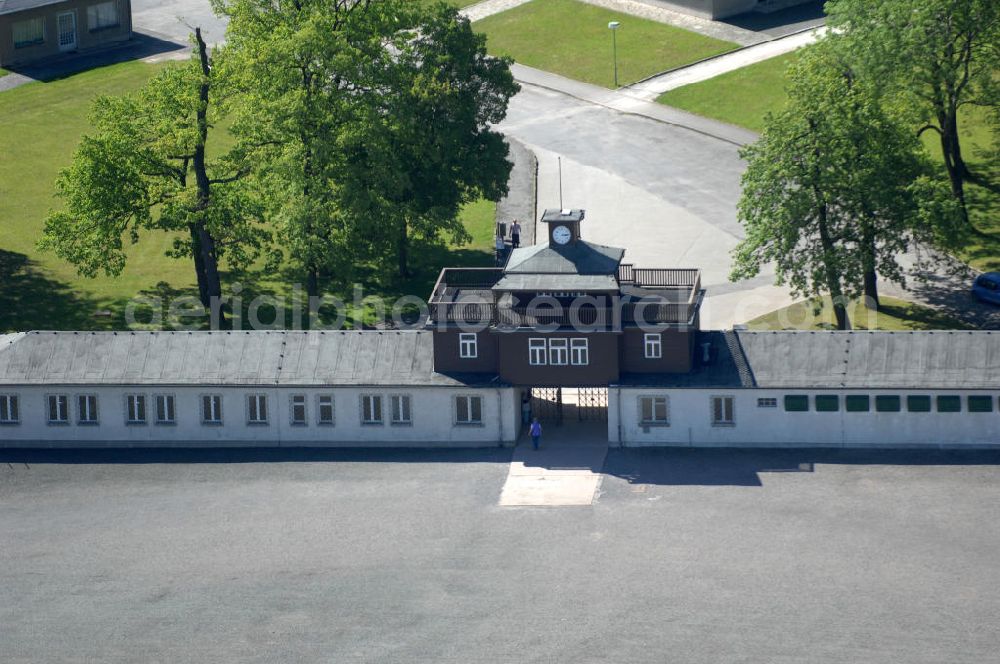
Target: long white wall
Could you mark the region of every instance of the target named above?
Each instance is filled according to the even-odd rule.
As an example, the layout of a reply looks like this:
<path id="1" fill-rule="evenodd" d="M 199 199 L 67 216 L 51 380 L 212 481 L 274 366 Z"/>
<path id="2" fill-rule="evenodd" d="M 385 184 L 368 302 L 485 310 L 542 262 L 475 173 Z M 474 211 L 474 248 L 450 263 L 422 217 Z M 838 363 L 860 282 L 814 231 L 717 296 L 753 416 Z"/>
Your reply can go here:
<path id="1" fill-rule="evenodd" d="M 114 447 L 137 446 L 210 447 L 222 446 L 441 447 L 482 447 L 512 444 L 516 440 L 518 408 L 513 388 L 386 387 L 325 389 L 208 387 L 96 387 L 66 386 L 20 387 L 0 386 L 0 395 L 18 395 L 20 423 L 0 426 L 0 447 Z M 460 395 L 482 396 L 482 425 L 455 424 L 455 398 Z M 52 425 L 47 422 L 47 398 L 51 393 L 69 396 L 69 425 Z M 155 424 L 154 399 L 155 394 L 174 394 L 176 407 L 176 425 Z M 363 394 L 382 394 L 383 424 L 362 424 L 360 400 Z M 146 394 L 147 424 L 126 424 L 125 398 L 127 394 Z M 98 397 L 99 424 L 78 425 L 77 395 L 92 394 Z M 396 394 L 411 396 L 412 425 L 392 425 L 390 396 Z M 208 394 L 222 395 L 222 425 L 202 424 L 201 397 Z M 247 423 L 247 395 L 267 394 L 268 425 Z M 334 425 L 317 425 L 317 395 L 333 395 L 335 406 Z M 291 425 L 290 398 L 297 394 L 307 395 L 307 425 Z"/>
<path id="2" fill-rule="evenodd" d="M 609 393 L 609 441 L 627 446 L 675 446 L 788 447 L 811 446 L 836 447 L 967 447 L 1000 446 L 1000 412 L 997 405 L 1000 391 L 872 390 L 782 390 L 746 389 L 735 390 L 610 388 Z M 930 412 L 906 412 L 906 395 L 918 395 L 955 395 L 961 397 L 963 411 L 952 413 Z M 639 398 L 644 395 L 668 396 L 669 425 L 642 426 Z M 734 424 L 730 426 L 712 426 L 712 396 L 732 396 L 734 400 Z M 871 408 L 870 412 L 846 412 L 844 397 L 850 394 L 870 394 Z M 783 404 L 785 394 L 804 394 L 809 396 L 809 412 L 786 412 Z M 902 398 L 901 412 L 875 412 L 876 395 L 897 395 Z M 816 412 L 814 396 L 818 394 L 836 394 L 841 398 L 838 412 Z M 993 412 L 971 413 L 967 408 L 969 394 L 991 396 Z M 758 408 L 758 398 L 777 399 L 777 408 Z"/>

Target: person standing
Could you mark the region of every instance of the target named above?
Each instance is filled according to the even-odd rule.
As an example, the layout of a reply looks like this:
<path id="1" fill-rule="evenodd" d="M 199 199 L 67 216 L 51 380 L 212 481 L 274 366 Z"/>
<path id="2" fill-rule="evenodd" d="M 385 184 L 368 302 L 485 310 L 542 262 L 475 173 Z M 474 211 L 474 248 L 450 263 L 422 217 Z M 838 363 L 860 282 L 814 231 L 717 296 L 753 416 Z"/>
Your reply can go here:
<path id="1" fill-rule="evenodd" d="M 534 451 L 539 449 L 540 440 L 542 432 L 542 428 L 537 418 L 534 418 L 529 430 L 531 438 Z"/>
<path id="2" fill-rule="evenodd" d="M 495 239 L 495 246 L 496 266 L 502 266 L 506 247 L 502 236 L 498 234 Z"/>
<path id="3" fill-rule="evenodd" d="M 530 391 L 526 390 L 522 395 L 521 407 L 522 423 L 524 425 L 528 425 L 531 421 L 531 396 Z"/>
<path id="4" fill-rule="evenodd" d="M 514 218 L 511 228 L 511 240 L 512 248 L 518 248 L 520 244 L 521 227 L 518 220 Z"/>

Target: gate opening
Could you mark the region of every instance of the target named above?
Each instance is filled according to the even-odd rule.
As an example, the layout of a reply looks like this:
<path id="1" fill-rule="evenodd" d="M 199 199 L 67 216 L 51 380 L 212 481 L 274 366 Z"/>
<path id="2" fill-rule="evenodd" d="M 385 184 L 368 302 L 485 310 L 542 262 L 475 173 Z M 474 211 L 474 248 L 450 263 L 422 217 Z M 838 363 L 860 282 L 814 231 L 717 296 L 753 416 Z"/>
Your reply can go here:
<path id="1" fill-rule="evenodd" d="M 531 387 L 531 415 L 541 421 L 554 423 L 595 421 L 606 422 L 608 418 L 608 389 L 604 387 Z"/>

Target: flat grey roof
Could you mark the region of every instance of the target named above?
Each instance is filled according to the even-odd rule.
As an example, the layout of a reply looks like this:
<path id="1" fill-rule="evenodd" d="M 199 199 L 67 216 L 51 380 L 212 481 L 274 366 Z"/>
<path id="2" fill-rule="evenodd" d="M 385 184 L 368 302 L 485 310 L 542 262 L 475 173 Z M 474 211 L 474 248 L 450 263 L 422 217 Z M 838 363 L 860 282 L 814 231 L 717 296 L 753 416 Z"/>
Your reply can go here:
<path id="1" fill-rule="evenodd" d="M 61 4 L 68 0 L 0 0 L 0 15 L 9 14 L 50 5 Z"/>
<path id="2" fill-rule="evenodd" d="M 585 210 L 579 209 L 560 209 L 546 209 L 543 214 L 541 221 L 547 223 L 574 222 L 581 222 L 585 217 Z"/>
<path id="3" fill-rule="evenodd" d="M 761 388 L 777 388 L 1000 389 L 1000 333 L 985 331 L 924 331 L 902 332 L 862 331 L 786 331 L 764 332 L 738 331 L 737 335 L 754 383 Z"/>
<path id="4" fill-rule="evenodd" d="M 542 274 L 518 274 L 505 275 L 494 287 L 493 290 L 510 291 L 553 291 L 557 292 L 618 291 L 619 287 L 617 280 L 612 275 Z"/>
<path id="5" fill-rule="evenodd" d="M 274 331 L 270 332 L 32 332 L 0 338 L 0 385 L 154 385 L 287 386 L 482 386 L 499 384 L 496 374 L 442 374 L 433 371 L 433 341 L 431 331 Z"/>
<path id="6" fill-rule="evenodd" d="M 559 246 L 551 246 L 547 243 L 534 245 L 513 250 L 505 269 L 505 275 L 520 273 L 551 274 L 597 274 L 616 275 L 625 251 L 624 249 L 595 244 L 580 240 L 571 244 Z"/>

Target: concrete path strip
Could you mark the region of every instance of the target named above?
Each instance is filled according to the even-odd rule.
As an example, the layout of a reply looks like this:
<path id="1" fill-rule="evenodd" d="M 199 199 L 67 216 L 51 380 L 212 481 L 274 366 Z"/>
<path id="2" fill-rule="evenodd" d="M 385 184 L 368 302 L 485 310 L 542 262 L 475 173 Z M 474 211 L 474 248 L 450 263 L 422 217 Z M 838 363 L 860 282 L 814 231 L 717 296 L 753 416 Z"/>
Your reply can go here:
<path id="1" fill-rule="evenodd" d="M 607 451 L 607 441 L 593 441 L 594 432 L 606 434 L 606 427 L 573 428 L 568 425 L 555 433 L 545 433 L 541 450 L 533 450 L 530 441 L 524 441 L 515 449 L 508 476 L 500 495 L 499 505 L 507 507 L 550 506 L 582 506 L 591 505 L 602 480 L 601 472 Z"/>
<path id="2" fill-rule="evenodd" d="M 662 94 L 676 88 L 710 79 L 729 72 L 788 53 L 815 42 L 826 32 L 826 28 L 822 27 L 765 42 L 715 57 L 659 75 L 621 89 L 621 94 L 648 101 L 653 101 Z"/>
<path id="3" fill-rule="evenodd" d="M 532 0 L 484 0 L 464 8 L 459 12 L 463 15 L 468 18 L 471 23 L 495 14 L 512 9 L 520 5 L 525 4 Z"/>

